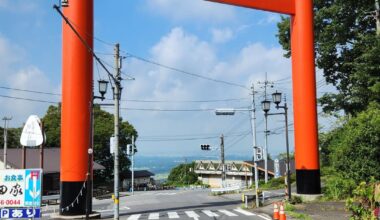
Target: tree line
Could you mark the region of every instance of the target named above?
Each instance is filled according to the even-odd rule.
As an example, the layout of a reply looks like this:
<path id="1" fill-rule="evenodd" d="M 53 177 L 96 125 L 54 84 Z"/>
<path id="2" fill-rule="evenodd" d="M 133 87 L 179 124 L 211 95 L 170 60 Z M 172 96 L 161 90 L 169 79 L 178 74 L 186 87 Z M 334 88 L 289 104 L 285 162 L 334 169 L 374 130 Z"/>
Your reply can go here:
<path id="1" fill-rule="evenodd" d="M 110 138 L 114 132 L 114 115 L 101 109 L 99 105 L 95 105 L 93 109 L 94 117 L 94 140 L 93 144 L 94 150 L 94 161 L 104 166 L 104 170 L 94 172 L 94 185 L 100 184 L 103 185 L 113 183 L 113 157 L 110 153 Z M 46 142 L 44 145 L 45 148 L 60 148 L 61 132 L 61 104 L 57 106 L 49 106 L 45 115 L 41 119 L 43 123 L 46 136 Z M 120 138 L 119 144 L 121 152 L 125 151 L 125 146 L 130 143 L 130 138 L 133 134 L 137 138 L 138 134 L 135 128 L 129 122 L 123 121 L 120 117 L 120 134 L 119 132 Z M 8 137 L 7 144 L 9 148 L 20 148 L 20 138 L 23 127 L 17 128 L 8 128 Z M 130 161 L 122 152 L 119 156 L 121 178 L 122 176 L 127 174 L 130 166 Z M 0 146 L 3 146 L 4 141 L 2 137 L 0 141 Z M 0 132 L 3 133 L 3 128 L 0 128 Z"/>

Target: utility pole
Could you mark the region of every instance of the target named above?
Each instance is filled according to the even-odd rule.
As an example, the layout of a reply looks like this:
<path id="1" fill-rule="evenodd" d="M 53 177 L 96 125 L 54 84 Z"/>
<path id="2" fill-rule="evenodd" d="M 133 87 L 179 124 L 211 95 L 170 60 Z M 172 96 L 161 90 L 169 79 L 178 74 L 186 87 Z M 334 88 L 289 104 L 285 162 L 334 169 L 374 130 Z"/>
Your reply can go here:
<path id="1" fill-rule="evenodd" d="M 12 117 L 3 117 L 4 123 L 4 151 L 3 150 L 4 154 L 4 159 L 3 163 L 4 165 L 3 169 L 7 169 L 7 133 L 8 121 L 12 120 Z"/>
<path id="2" fill-rule="evenodd" d="M 256 122 L 255 124 L 256 119 L 256 115 L 255 98 L 255 92 L 254 85 L 253 83 L 251 88 L 252 90 L 252 98 L 251 117 L 252 136 L 254 152 L 253 158 L 254 162 L 254 168 L 255 186 L 255 191 L 256 203 L 256 207 L 259 207 L 258 187 L 258 177 L 257 158 L 256 151 L 257 147 L 256 128 Z"/>
<path id="3" fill-rule="evenodd" d="M 266 111 L 265 113 L 265 136 L 264 153 L 265 171 L 265 183 L 269 182 L 268 181 L 268 132 L 269 134 L 268 127 L 268 116 Z M 270 84 L 272 88 L 274 83 L 267 80 L 267 72 L 265 75 L 265 81 L 263 82 L 259 82 L 259 84 L 264 84 L 264 99 L 267 100 L 267 88 Z"/>
<path id="4" fill-rule="evenodd" d="M 119 44 L 115 44 L 115 72 L 114 89 L 113 87 L 114 93 L 115 108 L 114 121 L 114 135 L 115 139 L 114 154 L 114 219 L 119 219 L 119 104 L 121 88 L 120 65 L 121 59 L 120 61 L 119 48 Z"/>
<path id="5" fill-rule="evenodd" d="M 135 138 L 133 134 L 132 139 L 132 154 L 131 159 L 132 159 L 131 163 L 131 167 L 132 171 L 131 172 L 131 184 L 132 182 L 131 191 L 133 196 L 134 194 L 134 162 L 135 146 Z"/>
<path id="6" fill-rule="evenodd" d="M 288 123 L 288 107 L 286 101 L 286 97 L 285 99 L 284 109 L 285 111 L 285 130 L 286 142 L 287 160 L 287 178 L 288 196 L 288 201 L 292 200 L 291 199 L 291 184 L 290 169 L 290 165 L 289 148 L 289 140 Z"/>
<path id="7" fill-rule="evenodd" d="M 224 147 L 224 135 L 222 134 L 220 138 L 221 138 L 221 158 L 222 174 L 222 187 L 225 187 L 225 179 L 226 177 L 225 172 L 226 174 L 225 166 L 225 162 Z"/>
<path id="8" fill-rule="evenodd" d="M 380 4 L 379 2 L 380 0 L 376 0 L 375 3 L 375 7 L 376 13 L 375 11 L 376 27 L 376 32 L 378 37 L 380 37 Z"/>

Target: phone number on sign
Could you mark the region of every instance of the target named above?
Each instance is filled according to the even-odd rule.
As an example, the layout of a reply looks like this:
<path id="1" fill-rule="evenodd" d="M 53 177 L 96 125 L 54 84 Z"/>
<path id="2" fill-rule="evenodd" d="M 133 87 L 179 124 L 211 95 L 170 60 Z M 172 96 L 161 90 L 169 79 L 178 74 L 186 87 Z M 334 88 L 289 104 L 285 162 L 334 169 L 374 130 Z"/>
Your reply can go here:
<path id="1" fill-rule="evenodd" d="M 19 200 L 0 200 L 0 205 L 20 205 L 21 203 L 21 201 Z"/>

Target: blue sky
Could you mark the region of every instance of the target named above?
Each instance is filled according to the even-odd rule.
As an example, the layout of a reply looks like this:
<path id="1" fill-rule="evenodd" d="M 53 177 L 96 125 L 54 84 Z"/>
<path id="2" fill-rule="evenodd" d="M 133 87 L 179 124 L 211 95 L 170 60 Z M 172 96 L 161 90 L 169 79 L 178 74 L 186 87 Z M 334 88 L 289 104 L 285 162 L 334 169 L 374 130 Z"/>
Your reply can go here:
<path id="1" fill-rule="evenodd" d="M 290 124 L 292 120 L 291 81 L 291 69 L 290 60 L 283 57 L 283 51 L 276 38 L 277 28 L 276 24 L 280 19 L 280 15 L 197 0 L 95 0 L 95 46 L 95 50 L 105 62 L 113 64 L 113 56 L 107 55 L 113 52 L 113 44 L 120 43 L 123 54 L 127 53 L 189 72 L 216 79 L 243 85 L 248 88 L 253 82 L 259 91 L 256 102 L 261 102 L 263 98 L 263 90 L 258 82 L 263 81 L 268 72 L 268 80 L 276 82 L 275 87 L 268 90 L 270 94 L 277 89 L 287 94 L 290 111 Z M 134 77 L 134 81 L 123 81 L 123 101 L 121 105 L 122 117 L 132 123 L 139 132 L 139 155 L 206 155 L 212 157 L 219 155 L 218 150 L 206 152 L 200 150 L 200 144 L 209 144 L 216 149 L 220 141 L 218 136 L 225 134 L 226 154 L 252 155 L 252 138 L 250 134 L 249 113 L 244 111 L 229 117 L 216 116 L 210 109 L 225 107 L 245 108 L 250 106 L 250 90 L 193 77 L 136 59 L 128 56 L 123 62 L 123 72 Z M 56 95 L 44 95 L 7 89 L 3 87 L 40 91 L 59 94 L 61 90 L 61 19 L 51 6 L 59 1 L 35 0 L 0 0 L 0 95 L 35 99 L 55 102 L 61 99 Z M 44 115 L 50 103 L 43 103 L 0 97 L 0 116 L 13 116 L 11 127 L 21 126 L 30 114 Z M 285 151 L 284 126 L 283 116 L 269 117 L 269 129 L 277 132 L 269 137 L 269 152 L 273 155 Z M 263 112 L 258 107 L 257 116 L 258 144 L 262 146 L 264 142 Z M 127 110 L 123 108 L 164 109 L 200 109 L 203 111 L 171 112 Z M 94 78 L 106 78 L 105 72 L 94 67 Z M 318 85 L 318 95 L 327 90 L 322 81 Z M 221 100 L 225 99 L 240 99 L 232 101 L 194 102 L 188 101 Z M 293 146 L 293 127 L 290 127 L 291 146 Z M 321 80 L 320 71 L 317 71 L 317 80 Z M 328 125 L 330 121 L 321 118 L 324 124 Z M 146 100 L 159 102 L 141 102 Z M 109 89 L 107 97 L 111 97 Z"/>

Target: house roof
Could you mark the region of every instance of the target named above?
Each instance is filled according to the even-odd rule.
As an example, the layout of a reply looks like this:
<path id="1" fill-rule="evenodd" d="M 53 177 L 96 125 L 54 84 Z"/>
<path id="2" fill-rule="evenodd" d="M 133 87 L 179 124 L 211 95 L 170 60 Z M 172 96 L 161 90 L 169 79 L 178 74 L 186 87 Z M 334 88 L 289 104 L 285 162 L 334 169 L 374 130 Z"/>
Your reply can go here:
<path id="1" fill-rule="evenodd" d="M 280 174 L 283 175 L 286 171 L 286 160 L 280 160 L 279 162 Z M 270 174 L 274 175 L 274 160 L 268 160 L 268 164 L 267 162 L 268 168 L 268 173 L 272 173 Z M 261 160 L 257 162 L 257 166 L 259 170 L 264 171 L 265 171 L 265 161 L 263 160 Z M 291 173 L 295 173 L 295 164 L 294 159 L 290 159 L 290 169 Z M 254 165 L 254 161 L 243 161 L 247 164 L 253 167 Z"/>
<path id="2" fill-rule="evenodd" d="M 60 173 L 60 148 L 45 148 L 44 151 L 44 163 L 43 161 L 44 169 L 44 173 Z M 8 148 L 7 151 L 7 164 L 13 168 L 18 169 L 22 168 L 22 148 Z M 40 149 L 36 148 L 26 148 L 26 168 L 40 168 Z M 93 170 L 100 170 L 105 169 L 105 167 L 95 162 L 94 162 Z M 0 151 L 0 161 L 3 161 L 3 148 Z"/>
<path id="3" fill-rule="evenodd" d="M 134 173 L 134 178 L 138 178 L 149 177 L 156 175 L 155 174 L 147 170 L 135 170 Z M 121 174 L 122 178 L 129 179 L 131 178 L 132 174 L 133 173 L 129 170 L 126 172 L 124 172 Z"/>

